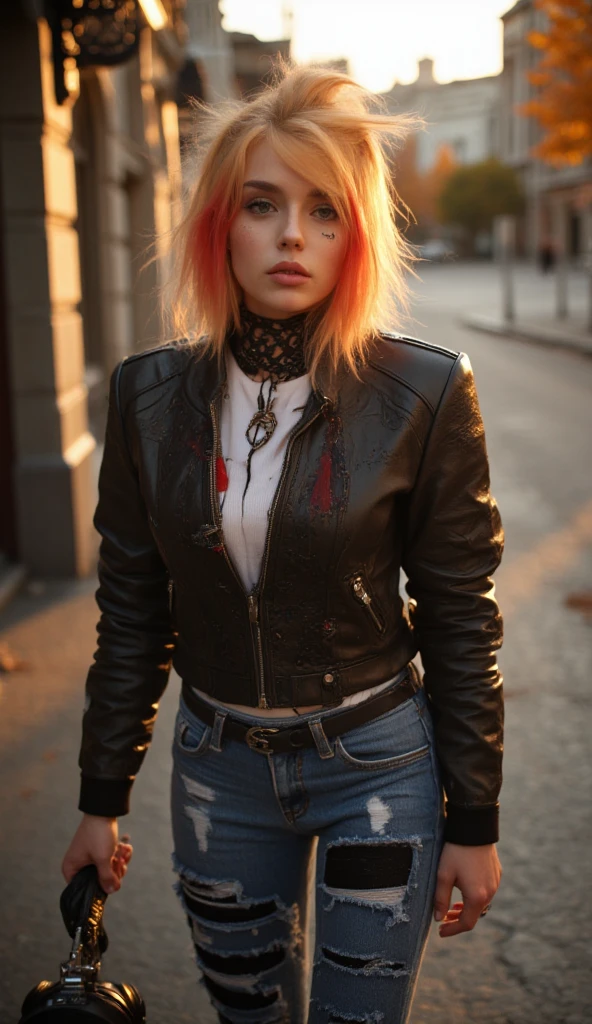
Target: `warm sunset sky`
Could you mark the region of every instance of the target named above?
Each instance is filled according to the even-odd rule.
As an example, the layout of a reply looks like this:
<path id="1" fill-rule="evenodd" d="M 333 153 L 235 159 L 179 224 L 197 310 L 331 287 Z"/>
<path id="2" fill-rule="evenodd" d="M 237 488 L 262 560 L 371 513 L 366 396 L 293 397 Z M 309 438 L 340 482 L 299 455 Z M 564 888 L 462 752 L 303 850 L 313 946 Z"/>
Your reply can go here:
<path id="1" fill-rule="evenodd" d="M 443 82 L 458 78 L 470 78 L 496 73 L 501 70 L 501 24 L 498 17 L 513 6 L 513 0 L 292 0 L 288 4 L 278 0 L 221 0 L 220 8 L 225 15 L 224 28 L 254 33 L 262 39 L 280 38 L 284 33 L 286 21 L 285 11 L 289 8 L 293 11 L 292 50 L 295 60 L 304 61 L 334 57 L 349 57 L 352 74 L 365 86 L 376 91 L 388 90 L 395 79 L 406 83 L 415 79 L 417 60 L 424 56 L 434 57 L 436 78 Z"/>

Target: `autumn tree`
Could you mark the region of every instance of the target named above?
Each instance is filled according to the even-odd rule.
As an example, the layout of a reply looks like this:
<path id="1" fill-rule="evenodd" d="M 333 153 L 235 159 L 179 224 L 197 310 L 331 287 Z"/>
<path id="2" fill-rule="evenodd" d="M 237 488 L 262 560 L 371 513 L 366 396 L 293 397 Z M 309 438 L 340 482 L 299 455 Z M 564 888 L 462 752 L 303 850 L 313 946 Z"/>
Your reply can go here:
<path id="1" fill-rule="evenodd" d="M 529 32 L 528 43 L 542 53 L 537 67 L 528 73 L 529 82 L 537 88 L 535 97 L 520 108 L 520 112 L 536 119 L 544 130 L 543 137 L 533 152 L 542 159 L 552 164 L 579 164 L 592 154 L 592 0 L 535 0 L 535 6 L 547 15 L 548 24 L 545 30 Z"/>
<path id="2" fill-rule="evenodd" d="M 461 226 L 472 240 L 478 233 L 491 230 L 495 216 L 506 214 L 518 214 L 523 211 L 524 199 L 520 182 L 513 169 L 503 164 L 494 157 L 478 163 L 459 167 L 450 175 L 440 197 L 439 203 L 440 213 L 444 222 Z"/>
<path id="3" fill-rule="evenodd" d="M 402 201 L 411 211 L 420 230 L 429 231 L 440 221 L 439 197 L 448 179 L 457 165 L 451 148 L 445 144 L 439 145 L 433 165 L 427 172 L 421 172 L 417 166 L 416 138 L 411 135 L 405 146 L 397 156 L 394 179 L 396 190 Z"/>
<path id="4" fill-rule="evenodd" d="M 439 201 L 446 185 L 458 165 L 453 150 L 449 145 L 442 143 L 438 148 L 433 165 L 425 174 L 423 180 L 423 205 L 422 214 L 425 219 L 433 223 L 441 222 Z"/>

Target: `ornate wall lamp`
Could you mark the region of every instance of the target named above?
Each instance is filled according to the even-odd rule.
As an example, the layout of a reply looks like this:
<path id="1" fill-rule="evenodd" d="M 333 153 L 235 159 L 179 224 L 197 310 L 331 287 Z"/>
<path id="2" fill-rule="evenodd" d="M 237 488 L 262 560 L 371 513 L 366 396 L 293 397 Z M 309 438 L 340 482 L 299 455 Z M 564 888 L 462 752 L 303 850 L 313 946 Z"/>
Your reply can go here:
<path id="1" fill-rule="evenodd" d="M 45 14 L 52 33 L 55 92 L 58 105 L 76 97 L 77 91 L 78 69 L 94 66 L 114 66 L 124 62 L 134 56 L 138 49 L 140 30 L 148 23 L 153 30 L 157 31 L 169 25 L 169 16 L 162 0 L 45 0 Z"/>

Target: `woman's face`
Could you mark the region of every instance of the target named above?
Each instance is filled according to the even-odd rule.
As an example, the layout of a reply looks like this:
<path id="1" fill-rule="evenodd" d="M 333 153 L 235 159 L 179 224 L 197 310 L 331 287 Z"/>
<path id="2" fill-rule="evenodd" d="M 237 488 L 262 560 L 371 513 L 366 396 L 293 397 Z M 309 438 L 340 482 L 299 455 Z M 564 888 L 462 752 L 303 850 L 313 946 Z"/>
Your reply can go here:
<path id="1" fill-rule="evenodd" d="M 244 303 L 249 310 L 259 315 L 280 320 L 309 309 L 324 300 L 333 290 L 339 278 L 344 259 L 347 241 L 346 230 L 329 200 L 309 181 L 302 177 L 281 160 L 264 140 L 252 149 L 247 160 L 241 207 L 229 230 L 229 245 L 232 268 L 243 291 Z"/>

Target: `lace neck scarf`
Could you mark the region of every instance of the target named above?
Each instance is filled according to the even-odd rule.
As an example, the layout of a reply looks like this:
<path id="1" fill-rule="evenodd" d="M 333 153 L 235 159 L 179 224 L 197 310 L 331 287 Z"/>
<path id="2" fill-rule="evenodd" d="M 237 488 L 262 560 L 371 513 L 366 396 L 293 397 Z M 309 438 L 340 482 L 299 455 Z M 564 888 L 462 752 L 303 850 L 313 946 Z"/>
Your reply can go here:
<path id="1" fill-rule="evenodd" d="M 230 347 L 241 370 L 246 374 L 253 377 L 261 370 L 268 374 L 268 378 L 276 383 L 296 378 L 307 372 L 304 351 L 306 311 L 286 319 L 276 320 L 260 316 L 241 306 L 241 330 L 233 332 L 229 340 Z"/>

